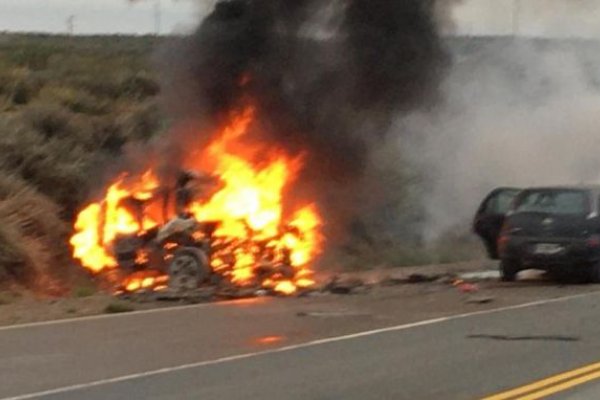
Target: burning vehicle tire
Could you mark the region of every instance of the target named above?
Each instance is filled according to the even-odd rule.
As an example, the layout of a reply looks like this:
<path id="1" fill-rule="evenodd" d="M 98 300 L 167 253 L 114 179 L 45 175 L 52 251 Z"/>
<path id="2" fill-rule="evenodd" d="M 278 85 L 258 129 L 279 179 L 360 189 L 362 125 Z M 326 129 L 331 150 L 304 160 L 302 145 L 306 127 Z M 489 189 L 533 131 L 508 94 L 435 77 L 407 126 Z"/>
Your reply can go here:
<path id="1" fill-rule="evenodd" d="M 197 288 L 209 279 L 211 274 L 211 270 L 208 258 L 205 252 L 197 248 L 185 247 L 175 252 L 168 266 L 169 288 L 173 290 L 180 291 L 192 290 Z"/>

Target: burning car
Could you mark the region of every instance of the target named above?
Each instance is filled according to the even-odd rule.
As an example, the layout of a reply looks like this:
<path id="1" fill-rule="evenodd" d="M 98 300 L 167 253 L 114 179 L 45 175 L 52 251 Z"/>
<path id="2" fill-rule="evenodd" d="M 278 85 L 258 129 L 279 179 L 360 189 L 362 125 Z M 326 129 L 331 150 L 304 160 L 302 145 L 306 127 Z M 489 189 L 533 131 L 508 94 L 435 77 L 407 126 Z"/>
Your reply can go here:
<path id="1" fill-rule="evenodd" d="M 301 158 L 291 156 L 280 150 L 246 142 L 239 145 L 254 117 L 254 109 L 248 108 L 236 114 L 216 135 L 216 139 L 207 146 L 189 149 L 188 159 L 183 161 L 175 183 L 159 176 L 158 166 L 150 165 L 143 173 L 123 172 L 103 190 L 101 198 L 84 207 L 77 217 L 71 242 L 74 257 L 85 268 L 98 275 L 113 277 L 119 290 L 130 292 L 141 290 L 190 290 L 208 282 L 289 294 L 314 284 L 310 264 L 320 252 L 322 240 L 320 232 L 321 220 L 315 203 L 286 202 L 285 196 L 302 164 Z"/>
<path id="2" fill-rule="evenodd" d="M 510 188 L 500 188 L 495 190 L 486 197 L 477 212 L 474 223 L 474 231 L 482 238 L 491 259 L 500 259 L 500 267 L 502 280 L 513 281 L 520 270 L 532 268 L 545 270 L 560 278 L 581 277 L 594 282 L 600 282 L 600 187 L 592 186 L 575 186 L 573 187 L 552 187 L 520 189 Z"/>

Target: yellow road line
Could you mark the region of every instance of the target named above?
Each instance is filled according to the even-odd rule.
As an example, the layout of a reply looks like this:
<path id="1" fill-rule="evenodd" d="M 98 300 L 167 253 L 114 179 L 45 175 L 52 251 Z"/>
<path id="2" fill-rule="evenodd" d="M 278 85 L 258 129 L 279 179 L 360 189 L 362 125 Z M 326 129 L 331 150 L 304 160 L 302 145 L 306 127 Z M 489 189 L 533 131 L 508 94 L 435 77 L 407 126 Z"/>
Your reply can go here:
<path id="1" fill-rule="evenodd" d="M 600 378 L 600 371 L 598 371 L 565 382 L 531 394 L 526 396 L 521 397 L 517 400 L 537 400 L 545 398 L 548 396 L 561 392 L 574 387 L 591 381 Z"/>
<path id="2" fill-rule="evenodd" d="M 581 375 L 588 374 L 595 372 L 600 375 L 600 363 L 595 363 L 590 365 L 566 372 L 520 387 L 495 395 L 487 397 L 481 400 L 504 400 L 513 399 L 518 396 L 528 394 L 538 390 L 552 386 L 552 388 L 548 388 L 547 390 L 554 388 L 556 384 L 564 383 L 565 385 L 571 383 L 570 379 L 580 377 Z M 582 379 L 593 375 L 586 375 L 579 378 Z M 590 378 L 590 379 L 578 384 L 580 384 L 597 378 Z M 521 400 L 526 399 L 526 397 L 522 397 L 518 399 Z M 529 400 L 541 398 L 539 397 L 534 397 Z M 564 389 L 577 385 L 575 384 Z M 570 380 L 567 382 L 564 381 Z"/>

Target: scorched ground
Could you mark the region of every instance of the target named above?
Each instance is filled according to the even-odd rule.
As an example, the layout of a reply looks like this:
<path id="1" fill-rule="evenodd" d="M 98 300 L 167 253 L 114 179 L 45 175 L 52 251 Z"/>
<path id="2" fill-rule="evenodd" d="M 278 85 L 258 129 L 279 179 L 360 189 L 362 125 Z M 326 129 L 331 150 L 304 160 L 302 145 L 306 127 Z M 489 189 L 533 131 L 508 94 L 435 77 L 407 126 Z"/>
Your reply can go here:
<path id="1" fill-rule="evenodd" d="M 263 289 L 276 293 L 291 294 L 314 283 L 310 266 L 322 249 L 321 218 L 315 203 L 307 202 L 292 207 L 286 196 L 303 166 L 302 154 L 292 156 L 281 149 L 262 143 L 250 140 L 249 128 L 256 119 L 256 111 L 250 106 L 232 115 L 207 146 L 195 147 L 193 143 L 186 144 L 186 153 L 175 178 L 161 176 L 159 165 L 144 166 L 141 173 L 123 172 L 103 191 L 103 198 L 90 204 L 79 213 L 74 228 L 75 232 L 70 241 L 74 256 L 84 268 L 113 282 L 121 291 L 156 290 L 188 290 L 207 284 Z"/>

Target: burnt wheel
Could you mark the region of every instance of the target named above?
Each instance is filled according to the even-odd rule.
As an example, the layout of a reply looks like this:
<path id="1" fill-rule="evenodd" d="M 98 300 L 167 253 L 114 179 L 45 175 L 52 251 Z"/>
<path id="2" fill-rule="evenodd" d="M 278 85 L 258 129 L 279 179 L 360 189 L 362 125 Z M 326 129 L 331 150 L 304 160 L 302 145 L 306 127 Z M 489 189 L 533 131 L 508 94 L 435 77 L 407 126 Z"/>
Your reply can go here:
<path id="1" fill-rule="evenodd" d="M 503 259 L 500 263 L 500 280 L 507 282 L 512 282 L 516 280 L 518 272 L 520 271 L 520 266 L 518 262 L 514 260 Z"/>
<path id="2" fill-rule="evenodd" d="M 197 248 L 182 248 L 175 252 L 172 259 L 169 264 L 168 270 L 169 278 L 169 288 L 179 291 L 191 290 L 195 289 L 209 278 L 211 272 L 207 256 L 203 251 Z"/>

